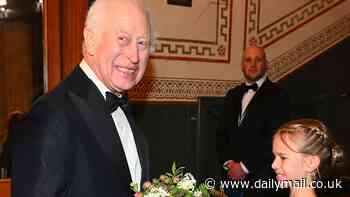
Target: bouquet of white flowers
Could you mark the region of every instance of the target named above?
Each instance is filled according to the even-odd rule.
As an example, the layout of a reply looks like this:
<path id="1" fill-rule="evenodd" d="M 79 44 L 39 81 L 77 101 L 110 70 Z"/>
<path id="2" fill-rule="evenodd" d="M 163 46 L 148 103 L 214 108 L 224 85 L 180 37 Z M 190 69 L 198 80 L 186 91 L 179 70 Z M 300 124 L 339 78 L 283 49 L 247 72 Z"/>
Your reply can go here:
<path id="1" fill-rule="evenodd" d="M 177 168 L 174 162 L 171 169 L 171 173 L 165 173 L 164 175 L 160 175 L 159 178 L 153 178 L 152 182 L 148 181 L 143 184 L 143 191 L 141 192 L 138 183 L 130 183 L 131 188 L 135 193 L 135 197 L 210 197 L 209 191 L 205 184 L 198 184 L 194 177 L 191 173 L 184 173 L 185 168 L 183 167 Z"/>

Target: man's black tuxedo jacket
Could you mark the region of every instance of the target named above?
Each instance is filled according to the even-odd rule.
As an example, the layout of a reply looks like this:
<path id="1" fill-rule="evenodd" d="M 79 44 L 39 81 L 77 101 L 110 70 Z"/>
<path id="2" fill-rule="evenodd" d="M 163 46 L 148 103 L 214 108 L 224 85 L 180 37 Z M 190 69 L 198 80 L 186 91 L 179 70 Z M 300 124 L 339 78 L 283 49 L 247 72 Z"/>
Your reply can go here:
<path id="1" fill-rule="evenodd" d="M 31 111 L 16 129 L 12 151 L 12 196 L 17 197 L 100 197 L 133 196 L 129 186 L 131 179 L 125 155 L 115 125 L 106 105 L 103 97 L 92 81 L 88 79 L 78 65 L 70 76 L 66 79 L 51 93 L 40 98 L 34 105 Z M 144 136 L 136 127 L 129 110 L 124 110 L 131 126 L 135 140 L 142 168 L 142 180 L 148 179 L 149 166 L 147 146 Z"/>
<path id="2" fill-rule="evenodd" d="M 237 162 L 243 162 L 246 167 L 251 172 L 248 174 L 254 176 L 251 178 L 263 178 L 272 172 L 271 166 L 273 157 L 272 156 L 272 136 L 276 129 L 283 123 L 289 120 L 290 112 L 290 103 L 288 94 L 274 84 L 267 78 L 260 88 L 258 90 L 246 108 L 246 114 L 240 126 L 238 126 L 238 117 L 241 112 L 242 97 L 245 93 L 242 85 L 236 87 L 227 93 L 225 99 L 224 109 L 218 131 L 217 132 L 217 147 L 219 159 L 222 165 L 226 160 L 233 160 Z"/>

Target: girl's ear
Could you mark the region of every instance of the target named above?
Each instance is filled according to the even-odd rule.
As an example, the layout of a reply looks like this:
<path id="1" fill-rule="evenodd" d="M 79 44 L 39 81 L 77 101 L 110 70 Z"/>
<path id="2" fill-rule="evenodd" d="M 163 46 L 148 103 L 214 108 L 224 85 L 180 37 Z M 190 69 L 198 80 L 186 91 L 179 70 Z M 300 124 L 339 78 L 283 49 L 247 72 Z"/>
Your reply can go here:
<path id="1" fill-rule="evenodd" d="M 318 168 L 320 164 L 320 160 L 319 156 L 311 155 L 307 155 L 304 160 L 305 167 L 307 171 L 311 173 L 312 172 L 313 172 Z"/>

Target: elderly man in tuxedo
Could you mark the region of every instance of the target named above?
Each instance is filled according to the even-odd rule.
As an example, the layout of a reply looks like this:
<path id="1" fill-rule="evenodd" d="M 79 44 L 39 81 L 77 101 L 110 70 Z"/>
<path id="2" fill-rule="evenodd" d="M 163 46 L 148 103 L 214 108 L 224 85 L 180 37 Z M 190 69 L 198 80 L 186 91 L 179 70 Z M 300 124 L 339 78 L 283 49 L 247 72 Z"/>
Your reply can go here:
<path id="1" fill-rule="evenodd" d="M 136 85 L 144 75 L 150 51 L 151 30 L 148 15 L 142 4 L 139 0 L 96 0 L 89 9 L 83 32 L 83 59 L 73 72 L 52 91 L 39 99 L 26 117 L 18 126 L 15 134 L 13 147 L 12 188 L 12 196 L 17 197 L 101 197 L 132 196 L 129 184 L 135 182 L 140 184 L 148 178 L 148 151 L 146 142 L 142 133 L 137 129 L 124 93 Z"/>
<path id="2" fill-rule="evenodd" d="M 226 175 L 232 180 L 254 180 L 273 178 L 273 173 L 271 167 L 271 163 L 273 159 L 271 150 L 273 134 L 279 125 L 283 123 L 289 119 L 290 111 L 290 102 L 287 93 L 270 81 L 266 74 L 268 67 L 265 53 L 262 47 L 254 46 L 249 46 L 244 52 L 242 59 L 242 71 L 245 79 L 244 83 L 228 91 L 225 100 L 225 105 L 218 131 L 217 132 L 217 148 L 219 159 L 225 170 Z M 244 196 L 264 196 L 268 196 L 266 191 L 259 189 L 245 192 Z"/>

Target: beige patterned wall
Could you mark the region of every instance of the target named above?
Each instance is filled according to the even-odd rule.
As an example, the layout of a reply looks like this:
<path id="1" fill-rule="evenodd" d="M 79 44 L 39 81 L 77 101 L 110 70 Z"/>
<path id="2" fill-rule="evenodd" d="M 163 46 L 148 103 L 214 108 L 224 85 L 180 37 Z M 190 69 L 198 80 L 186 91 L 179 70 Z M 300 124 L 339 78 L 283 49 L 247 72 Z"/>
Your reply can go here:
<path id="1" fill-rule="evenodd" d="M 148 0 L 147 3 L 154 21 L 157 36 L 155 50 L 151 57 L 150 64 L 143 80 L 129 95 L 135 100 L 170 101 L 195 101 L 198 96 L 223 96 L 228 89 L 240 83 L 243 79 L 240 69 L 240 61 L 243 49 L 252 42 L 256 42 L 261 46 L 265 47 L 270 65 L 269 75 L 272 80 L 277 80 L 294 70 L 346 37 L 350 35 L 350 0 L 227 0 L 192 0 L 192 7 L 168 5 L 166 0 Z"/>

